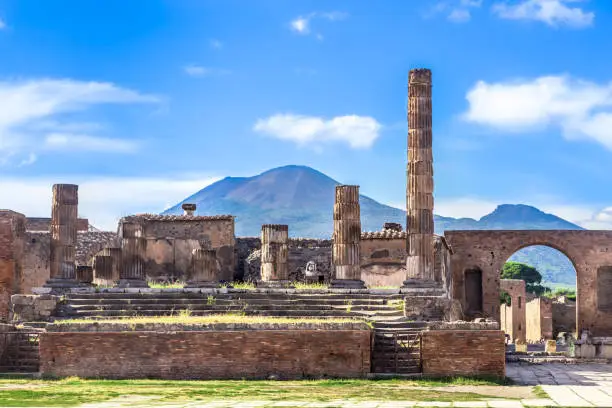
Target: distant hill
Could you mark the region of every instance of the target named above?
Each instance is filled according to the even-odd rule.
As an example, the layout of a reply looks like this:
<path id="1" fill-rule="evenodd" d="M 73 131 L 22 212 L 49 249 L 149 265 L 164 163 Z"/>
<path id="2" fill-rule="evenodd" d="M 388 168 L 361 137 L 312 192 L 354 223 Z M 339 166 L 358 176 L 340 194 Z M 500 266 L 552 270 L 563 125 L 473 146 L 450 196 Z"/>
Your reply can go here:
<path id="1" fill-rule="evenodd" d="M 257 236 L 260 232 L 261 224 L 268 223 L 288 224 L 290 235 L 296 237 L 330 238 L 332 231 L 332 216 L 335 186 L 340 183 L 324 174 L 307 166 L 290 165 L 273 169 L 252 177 L 227 177 L 197 192 L 164 212 L 164 214 L 182 214 L 181 205 L 186 202 L 197 204 L 197 213 L 201 215 L 231 214 L 236 216 L 236 236 Z M 502 204 L 491 213 L 479 219 L 442 217 L 438 215 L 434 216 L 436 234 L 442 234 L 446 230 L 479 229 L 583 229 L 554 215 L 545 213 L 534 207 L 523 205 Z M 567 259 L 557 251 L 547 247 L 530 247 L 516 253 L 510 259 L 528 263 L 538 268 L 548 281 L 560 283 L 575 283 L 575 272 Z M 382 204 L 362 194 L 360 198 L 362 226 L 363 231 L 375 231 L 381 229 L 384 222 L 395 222 L 405 225 L 405 211 Z"/>

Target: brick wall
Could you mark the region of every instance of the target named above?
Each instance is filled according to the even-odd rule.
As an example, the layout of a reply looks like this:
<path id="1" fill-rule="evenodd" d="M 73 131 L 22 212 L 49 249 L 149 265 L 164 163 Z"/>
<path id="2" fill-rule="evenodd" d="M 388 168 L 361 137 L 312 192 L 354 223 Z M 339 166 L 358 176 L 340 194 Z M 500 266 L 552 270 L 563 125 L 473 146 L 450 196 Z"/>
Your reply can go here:
<path id="1" fill-rule="evenodd" d="M 552 303 L 551 299 L 545 298 L 536 298 L 526 303 L 526 331 L 527 342 L 538 342 L 542 339 L 553 339 L 552 313 Z"/>
<path id="2" fill-rule="evenodd" d="M 505 354 L 504 333 L 500 330 L 432 330 L 423 332 L 421 349 L 423 369 L 423 374 L 433 376 L 445 376 L 476 375 L 501 377 L 505 376 Z"/>
<path id="3" fill-rule="evenodd" d="M 370 370 L 370 330 L 245 330 L 235 331 L 123 332 L 49 332 L 42 334 L 40 342 L 41 372 L 46 375 L 113 378 L 212 379 L 257 379 L 275 375 L 282 378 L 337 377 L 357 378 L 365 376 Z"/>

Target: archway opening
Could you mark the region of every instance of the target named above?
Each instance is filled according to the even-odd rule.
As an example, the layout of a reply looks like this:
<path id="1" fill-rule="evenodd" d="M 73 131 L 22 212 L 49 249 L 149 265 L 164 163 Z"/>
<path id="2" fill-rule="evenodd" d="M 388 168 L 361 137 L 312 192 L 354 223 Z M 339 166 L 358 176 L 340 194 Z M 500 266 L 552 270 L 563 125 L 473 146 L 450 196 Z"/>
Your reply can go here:
<path id="1" fill-rule="evenodd" d="M 510 256 L 500 271 L 500 300 L 502 317 L 506 317 L 502 323 L 502 328 L 516 343 L 517 340 L 542 347 L 544 340 L 561 338 L 566 339 L 568 334 L 576 336 L 577 307 L 576 298 L 576 269 L 572 261 L 562 252 L 547 245 L 532 245 L 520 249 Z M 510 297 L 512 302 L 503 302 Z M 560 346 L 564 346 L 562 340 Z"/>
<path id="2" fill-rule="evenodd" d="M 479 268 L 469 268 L 464 271 L 465 292 L 467 308 L 466 313 L 469 315 L 477 315 L 483 312 L 483 295 L 482 274 L 482 270 Z"/>

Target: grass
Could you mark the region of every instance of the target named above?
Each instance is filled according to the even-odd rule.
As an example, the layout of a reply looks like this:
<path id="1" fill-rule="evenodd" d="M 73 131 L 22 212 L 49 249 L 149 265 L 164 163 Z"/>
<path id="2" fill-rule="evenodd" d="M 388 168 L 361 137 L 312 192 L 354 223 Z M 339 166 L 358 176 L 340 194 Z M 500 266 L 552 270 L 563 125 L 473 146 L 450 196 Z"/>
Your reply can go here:
<path id="1" fill-rule="evenodd" d="M 151 397 L 147 404 L 166 403 L 183 401 L 230 400 L 310 401 L 323 402 L 338 400 L 378 400 L 385 401 L 400 400 L 423 401 L 474 401 L 490 398 L 475 392 L 446 392 L 434 387 L 445 387 L 455 385 L 498 385 L 494 382 L 462 378 L 441 380 L 418 379 L 413 381 L 393 379 L 389 380 L 315 380 L 293 381 L 182 381 L 156 380 L 86 380 L 72 377 L 59 380 L 0 380 L 0 406 L 6 407 L 51 406 L 74 406 L 79 404 L 101 402 L 122 396 L 129 397 Z"/>
<path id="2" fill-rule="evenodd" d="M 192 316 L 189 310 L 182 310 L 177 315 L 167 316 L 132 316 L 128 317 L 96 320 L 84 319 L 74 319 L 58 320 L 53 323 L 58 324 L 91 324 L 95 322 L 100 323 L 143 324 L 151 323 L 172 324 L 201 324 L 206 325 L 219 323 L 224 324 L 240 323 L 263 324 L 292 324 L 307 323 L 311 324 L 334 323 L 351 323 L 360 322 L 360 320 L 345 318 L 331 318 L 327 319 L 306 317 L 302 318 L 278 317 L 270 316 L 259 316 L 255 315 L 247 316 L 231 313 L 214 315 L 198 316 Z"/>
<path id="3" fill-rule="evenodd" d="M 545 392 L 539 384 L 538 386 L 534 387 L 533 392 L 536 397 L 537 398 L 546 399 L 550 398 L 546 391 Z"/>
<path id="4" fill-rule="evenodd" d="M 163 282 L 147 281 L 149 288 L 158 289 L 169 289 L 184 288 L 185 284 L 186 283 L 182 281 L 168 282 Z"/>

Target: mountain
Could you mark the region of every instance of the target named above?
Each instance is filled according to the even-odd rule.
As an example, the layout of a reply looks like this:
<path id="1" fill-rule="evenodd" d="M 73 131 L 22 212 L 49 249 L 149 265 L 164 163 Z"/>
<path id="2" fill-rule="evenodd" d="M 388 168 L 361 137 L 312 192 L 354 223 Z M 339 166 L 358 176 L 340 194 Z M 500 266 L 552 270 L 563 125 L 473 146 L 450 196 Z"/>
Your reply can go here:
<path id="1" fill-rule="evenodd" d="M 340 183 L 324 174 L 307 166 L 290 165 L 273 169 L 252 177 L 227 177 L 197 192 L 164 212 L 164 214 L 182 214 L 181 204 L 196 203 L 198 215 L 231 214 L 236 216 L 236 236 L 258 236 L 263 223 L 289 224 L 290 236 L 297 237 L 330 238 L 332 231 L 332 216 L 335 186 Z M 545 213 L 534 207 L 523 205 L 502 204 L 491 213 L 478 220 L 467 218 L 454 218 L 434 215 L 435 232 L 442 235 L 445 230 L 479 229 L 583 229 L 554 215 Z M 559 283 L 575 283 L 575 273 L 571 264 L 560 252 L 548 247 L 537 246 L 527 248 L 516 253 L 511 259 L 528 263 L 538 268 L 547 281 Z M 406 225 L 405 211 L 382 204 L 364 195 L 360 195 L 362 230 L 367 231 L 378 231 L 385 222 L 394 222 Z"/>

